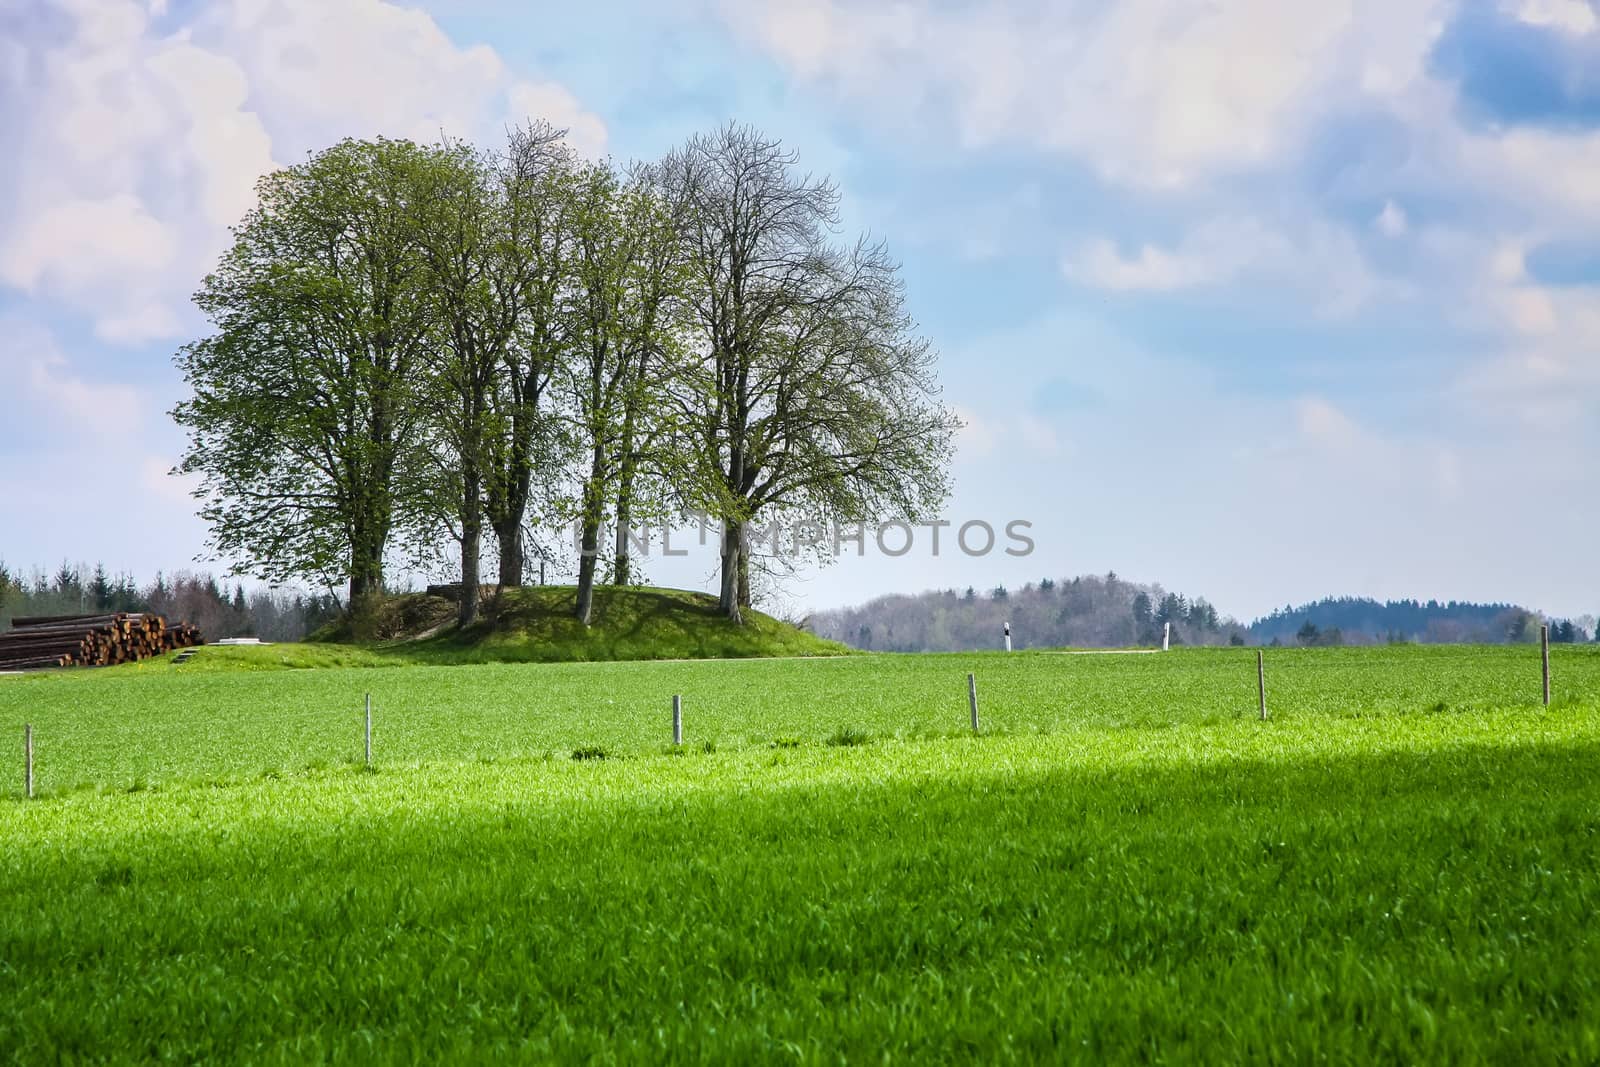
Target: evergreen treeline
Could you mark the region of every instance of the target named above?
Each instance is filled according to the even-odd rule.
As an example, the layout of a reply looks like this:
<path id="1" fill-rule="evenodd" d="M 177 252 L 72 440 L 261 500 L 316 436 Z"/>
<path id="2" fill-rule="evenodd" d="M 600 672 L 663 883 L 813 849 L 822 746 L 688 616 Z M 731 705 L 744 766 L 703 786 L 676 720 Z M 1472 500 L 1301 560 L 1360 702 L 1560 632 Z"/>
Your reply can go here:
<path id="1" fill-rule="evenodd" d="M 158 573 L 153 581 L 141 586 L 128 574 L 111 575 L 98 563 L 93 569 L 64 562 L 51 575 L 37 569 L 27 575 L 14 573 L 0 561 L 0 632 L 10 627 L 12 619 L 19 616 L 79 614 L 89 612 L 150 612 L 196 625 L 207 640 L 253 636 L 271 642 L 297 641 L 340 614 L 341 607 L 335 598 L 274 589 L 260 589 L 248 593 L 237 582 L 230 591 L 208 573 L 178 572 L 170 576 Z"/>
<path id="2" fill-rule="evenodd" d="M 1543 617 L 1515 604 L 1403 600 L 1379 601 L 1370 598 L 1332 597 L 1299 606 L 1287 606 L 1251 623 L 1250 633 L 1255 643 L 1317 645 L 1386 642 L 1453 643 L 1501 643 L 1537 641 Z M 1590 640 L 1594 635 L 1593 620 L 1555 620 L 1550 623 L 1552 642 L 1571 643 Z"/>
<path id="3" fill-rule="evenodd" d="M 1222 617 L 1208 601 L 1165 591 L 1161 586 L 1124 581 L 1114 573 L 1061 580 L 1046 578 L 1011 592 L 1003 586 L 981 593 L 972 588 L 880 597 L 858 607 L 818 613 L 809 621 L 810 628 L 820 636 L 869 650 L 906 652 L 993 649 L 1004 647 L 1004 625 L 1010 624 L 1014 648 L 1160 646 L 1165 625 L 1170 622 L 1172 644 L 1212 645 L 1245 642 L 1245 629 L 1232 619 Z"/>

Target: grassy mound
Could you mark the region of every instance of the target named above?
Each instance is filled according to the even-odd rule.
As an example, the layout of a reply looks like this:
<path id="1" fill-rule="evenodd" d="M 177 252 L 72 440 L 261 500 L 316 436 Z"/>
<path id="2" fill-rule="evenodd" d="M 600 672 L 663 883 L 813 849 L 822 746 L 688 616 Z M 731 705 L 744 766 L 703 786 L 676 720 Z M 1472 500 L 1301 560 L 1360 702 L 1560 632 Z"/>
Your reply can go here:
<path id="1" fill-rule="evenodd" d="M 463 631 L 453 625 L 456 608 L 450 600 L 415 593 L 388 599 L 371 622 L 380 643 L 362 646 L 376 657 L 422 663 L 554 662 L 839 655 L 849 650 L 759 612 L 747 611 L 743 625 L 733 624 L 719 614 L 714 596 L 675 589 L 602 587 L 595 590 L 591 622 L 586 628 L 573 617 L 577 589 L 568 585 L 511 589 L 485 603 L 481 622 Z M 353 644 L 347 621 L 313 634 L 313 643 Z M 237 657 L 243 665 L 261 654 L 253 652 Z M 284 659 L 282 651 L 263 660 Z"/>

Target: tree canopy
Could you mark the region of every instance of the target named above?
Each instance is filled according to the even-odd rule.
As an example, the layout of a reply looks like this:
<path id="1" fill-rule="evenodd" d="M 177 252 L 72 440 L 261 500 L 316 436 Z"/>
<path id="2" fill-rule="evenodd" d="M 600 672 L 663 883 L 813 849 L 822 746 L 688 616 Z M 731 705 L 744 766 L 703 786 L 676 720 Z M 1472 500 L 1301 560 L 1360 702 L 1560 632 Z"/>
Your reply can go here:
<path id="1" fill-rule="evenodd" d="M 749 527 L 777 517 L 839 522 L 922 521 L 943 503 L 957 419 L 939 400 L 933 349 L 909 317 L 899 267 L 880 243 L 839 241 L 838 189 L 806 174 L 779 141 L 734 124 L 689 141 L 654 165 L 578 161 L 548 124 L 514 129 L 503 148 L 488 153 L 461 142 L 344 141 L 260 181 L 257 206 L 235 227 L 233 244 L 195 298 L 214 329 L 177 358 L 194 394 L 173 412 L 190 437 L 180 469 L 194 474 L 213 549 L 243 574 L 346 584 L 351 604 L 380 591 L 391 556 L 453 561 L 461 582 L 461 626 L 477 620 L 483 542 L 497 543 L 499 585 L 525 580 L 528 536 L 548 544 L 553 520 L 571 520 L 579 531 L 577 615 L 584 620 L 596 581 L 634 582 L 629 527 L 639 518 L 707 512 L 722 524 L 721 609 L 736 620 L 751 601 Z"/>

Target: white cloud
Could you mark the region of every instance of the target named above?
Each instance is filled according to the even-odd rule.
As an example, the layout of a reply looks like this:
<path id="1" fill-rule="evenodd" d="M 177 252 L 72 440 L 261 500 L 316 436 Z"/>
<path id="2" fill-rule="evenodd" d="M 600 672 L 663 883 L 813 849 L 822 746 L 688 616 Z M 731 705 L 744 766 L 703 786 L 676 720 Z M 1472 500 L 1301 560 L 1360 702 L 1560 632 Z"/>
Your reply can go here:
<path id="1" fill-rule="evenodd" d="M 175 337 L 184 333 L 184 324 L 170 304 L 160 301 L 121 315 L 103 317 L 95 323 L 96 336 L 110 343 L 133 345 Z"/>
<path id="2" fill-rule="evenodd" d="M 506 122 L 537 116 L 573 129 L 578 146 L 592 151 L 605 145 L 605 125 L 559 85 L 516 77 L 493 48 L 483 44 L 457 45 L 426 11 L 379 0 L 231 0 L 216 6 L 195 25 L 196 40 L 235 59 L 242 66 L 277 148 L 290 159 L 345 136 L 385 135 L 427 141 L 444 131 L 456 136 L 499 140 Z"/>
<path id="3" fill-rule="evenodd" d="M 256 176 L 272 164 L 260 123 L 243 110 L 244 82 L 236 65 L 150 31 L 144 6 L 122 0 L 92 5 L 71 4 L 56 13 L 67 18 L 64 36 L 21 40 L 31 75 L 0 103 L 0 121 L 18 131 L 16 162 L 0 180 L 0 283 L 64 302 L 90 316 L 101 336 L 138 339 L 177 330 L 178 309 L 218 248 Z"/>
<path id="4" fill-rule="evenodd" d="M 1552 432 L 1567 432 L 1587 420 L 1593 420 L 1600 395 L 1600 308 L 1589 289 L 1540 286 L 1527 281 L 1509 285 L 1489 281 L 1482 290 L 1481 299 L 1498 318 L 1500 345 L 1493 355 L 1467 364 L 1448 387 L 1449 393 L 1469 411 L 1489 422 L 1539 428 Z"/>
<path id="5" fill-rule="evenodd" d="M 1392 200 L 1388 200 L 1374 222 L 1375 227 L 1382 235 L 1392 238 L 1397 238 L 1405 235 L 1408 229 L 1408 220 L 1405 212 Z"/>
<path id="6" fill-rule="evenodd" d="M 1346 448 L 1358 441 L 1360 436 L 1354 423 L 1347 415 L 1322 397 L 1305 397 L 1298 402 L 1296 411 L 1298 428 L 1302 437 L 1322 445 L 1338 448 Z"/>
<path id="7" fill-rule="evenodd" d="M 1311 5 L 1258 0 L 1196 6 L 1183 0 L 1129 0 L 1111 5 L 1087 2 L 888 7 L 848 0 L 798 0 L 778 6 L 723 0 L 726 20 L 802 78 L 828 84 L 854 104 L 890 109 L 895 119 L 951 114 L 956 134 L 969 146 L 1014 142 L 1079 155 L 1113 180 L 1146 186 L 1176 186 L 1273 162 L 1292 146 L 1334 88 L 1355 87 L 1361 94 L 1380 99 L 1402 92 L 1422 76 L 1443 0 L 1339 0 Z"/>
<path id="8" fill-rule="evenodd" d="M 1483 134 L 1461 132 L 1457 150 L 1466 178 L 1497 201 L 1512 203 L 1566 225 L 1579 221 L 1600 226 L 1600 135 L 1592 131 L 1545 130 L 1526 126 Z"/>
<path id="9" fill-rule="evenodd" d="M 18 220 L 19 226 L 7 241 L 0 263 L 0 281 L 28 291 L 52 284 L 71 293 L 83 293 L 162 270 L 172 262 L 176 249 L 175 234 L 150 214 L 144 203 L 131 193 L 121 193 L 95 200 L 61 199 L 33 217 Z"/>
<path id="10" fill-rule="evenodd" d="M 514 122 L 529 118 L 544 119 L 557 128 L 568 130 L 567 140 L 577 152 L 590 158 L 598 158 L 604 155 L 607 144 L 607 131 L 603 121 L 584 109 L 579 101 L 563 86 L 552 82 L 517 84 L 509 93 L 509 112 Z"/>
<path id="11" fill-rule="evenodd" d="M 0 395 L 8 396 L 7 422 L 15 426 L 31 426 L 38 440 L 60 444 L 78 442 L 85 438 L 125 442 L 142 429 L 150 402 L 145 390 L 135 385 L 97 380 L 67 358 L 54 334 L 30 319 L 8 316 L 0 318 Z"/>
<path id="12" fill-rule="evenodd" d="M 1072 280 L 1095 287 L 1114 291 L 1147 290 L 1160 291 L 1180 289 L 1226 280 L 1235 270 L 1237 266 L 1183 251 L 1171 251 L 1145 244 L 1130 256 L 1126 255 L 1109 239 L 1095 239 L 1067 257 L 1063 264 L 1064 273 Z"/>
<path id="13" fill-rule="evenodd" d="M 1306 293 L 1318 309 L 1326 313 L 1346 313 L 1366 301 L 1378 287 L 1356 242 L 1340 228 L 1314 220 L 1294 219 L 1275 227 L 1248 216 L 1229 216 L 1202 223 L 1167 248 L 1145 243 L 1129 254 L 1107 239 L 1095 239 L 1070 251 L 1062 260 L 1063 275 L 1079 284 L 1112 291 L 1169 291 L 1226 284 L 1248 277 L 1268 285 L 1290 287 Z"/>
<path id="14" fill-rule="evenodd" d="M 1095 287 L 1117 291 L 1138 290 L 1165 291 L 1230 282 L 1251 269 L 1275 265 L 1295 256 L 1291 241 L 1282 233 L 1250 217 L 1227 217 L 1201 223 L 1168 249 L 1145 243 L 1130 255 L 1123 253 L 1112 241 L 1097 239 L 1066 256 L 1062 268 L 1069 279 Z"/>
<path id="15" fill-rule="evenodd" d="M 558 84 L 518 78 L 487 45 L 459 46 L 423 11 L 377 0 L 231 0 L 201 7 L 176 31 L 152 25 L 165 6 L 134 0 L 49 0 L 55 31 L 22 36 L 0 48 L 0 76 L 11 83 L 0 99 L 0 126 L 14 131 L 13 163 L 0 177 L 0 284 L 62 302 L 88 316 L 103 340 L 136 342 L 181 336 L 189 294 L 228 242 L 227 230 L 252 204 L 255 179 L 277 166 L 347 136 L 389 135 L 431 140 L 445 132 L 493 143 L 508 124 L 533 115 L 571 128 L 574 144 L 590 154 L 604 150 L 604 124 Z"/>
<path id="16" fill-rule="evenodd" d="M 1552 27 L 1577 35 L 1585 35 L 1600 28 L 1600 20 L 1590 0 L 1518 0 L 1505 6 L 1521 21 L 1535 25 Z"/>

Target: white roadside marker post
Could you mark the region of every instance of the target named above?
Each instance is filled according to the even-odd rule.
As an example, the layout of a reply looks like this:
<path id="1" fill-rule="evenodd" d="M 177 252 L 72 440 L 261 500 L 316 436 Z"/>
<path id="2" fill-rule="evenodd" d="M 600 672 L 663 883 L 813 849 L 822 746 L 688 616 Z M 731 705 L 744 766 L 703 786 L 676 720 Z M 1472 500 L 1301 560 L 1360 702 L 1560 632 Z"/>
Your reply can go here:
<path id="1" fill-rule="evenodd" d="M 1012 652 L 1012 646 L 1011 629 L 1009 621 L 1004 623 L 1004 646 L 1007 653 Z"/>
<path id="2" fill-rule="evenodd" d="M 1169 651 L 1170 645 L 1171 624 L 1170 621 L 1164 624 L 1162 647 L 1163 652 Z"/>
<path id="3" fill-rule="evenodd" d="M 682 745 L 682 716 L 681 695 L 674 695 L 672 701 L 672 724 L 673 744 L 676 748 Z"/>

